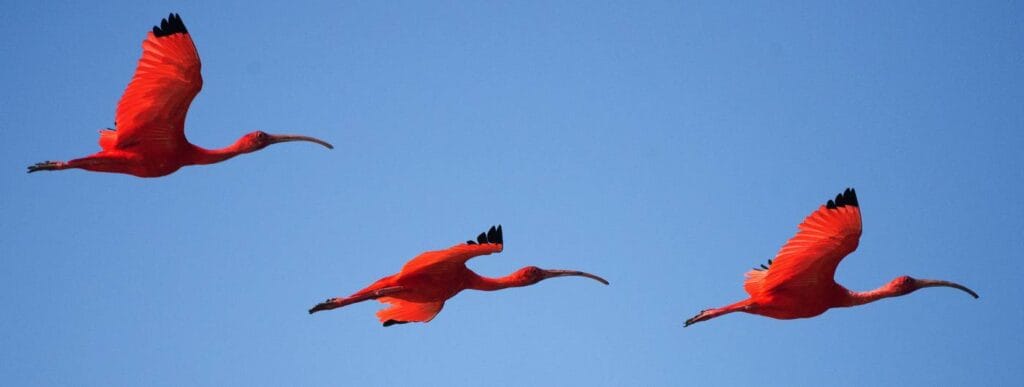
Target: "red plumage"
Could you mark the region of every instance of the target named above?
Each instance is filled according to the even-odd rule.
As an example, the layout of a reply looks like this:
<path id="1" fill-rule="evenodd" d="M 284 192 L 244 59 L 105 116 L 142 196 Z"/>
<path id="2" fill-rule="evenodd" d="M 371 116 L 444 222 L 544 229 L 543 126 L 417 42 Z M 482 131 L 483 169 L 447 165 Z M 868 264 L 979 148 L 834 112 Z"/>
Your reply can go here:
<path id="1" fill-rule="evenodd" d="M 220 149 L 205 149 L 189 143 L 184 133 L 184 124 L 189 105 L 202 88 L 201 63 L 193 42 L 179 15 L 171 14 L 149 33 L 143 43 L 143 52 L 134 74 L 117 106 L 115 117 L 115 129 L 100 130 L 99 144 L 102 150 L 89 156 L 64 162 L 46 161 L 28 167 L 28 172 L 77 168 L 99 172 L 125 173 L 141 177 L 159 177 L 172 173 L 184 166 L 216 163 L 238 155 L 255 151 L 275 143 L 294 141 L 310 141 L 333 149 L 329 143 L 312 137 L 293 135 L 272 135 L 257 131 L 247 134 L 230 146 Z"/>
<path id="2" fill-rule="evenodd" d="M 797 234 L 785 244 L 767 266 L 747 272 L 744 287 L 750 298 L 719 308 L 707 309 L 685 322 L 686 326 L 733 312 L 743 312 L 781 319 L 807 318 L 817 316 L 834 307 L 846 307 L 864 304 L 884 298 L 904 295 L 923 287 L 942 286 L 958 288 L 977 298 L 977 294 L 962 285 L 946 281 L 919 279 L 903 276 L 876 290 L 867 292 L 853 292 L 836 283 L 833 278 L 840 261 L 857 248 L 862 231 L 861 212 L 855 190 L 849 188 L 812 213 L 799 225 Z"/>
<path id="3" fill-rule="evenodd" d="M 479 276 L 465 265 L 469 259 L 503 251 L 503 233 L 500 225 L 478 236 L 476 241 L 468 241 L 443 250 L 425 252 L 407 262 L 397 274 L 382 278 L 369 286 L 347 297 L 332 298 L 311 308 L 309 313 L 333 309 L 372 299 L 388 304 L 388 308 L 378 311 L 377 316 L 384 326 L 413 322 L 429 322 L 443 308 L 445 301 L 466 289 L 491 291 L 534 284 L 544 279 L 563 276 L 583 276 L 608 284 L 604 279 L 588 273 L 569 270 L 546 270 L 531 266 L 520 269 L 506 277 L 492 278 Z"/>

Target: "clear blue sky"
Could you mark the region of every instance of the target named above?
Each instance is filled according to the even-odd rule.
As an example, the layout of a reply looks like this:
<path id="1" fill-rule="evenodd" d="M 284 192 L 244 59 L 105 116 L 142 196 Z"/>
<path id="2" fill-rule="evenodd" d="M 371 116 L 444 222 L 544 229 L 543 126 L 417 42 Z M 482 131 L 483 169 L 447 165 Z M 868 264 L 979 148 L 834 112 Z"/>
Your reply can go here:
<path id="1" fill-rule="evenodd" d="M 1024 378 L 1024 203 L 1024 7 L 1018 2 L 770 2 L 557 2 L 325 2 L 296 8 L 276 1 L 162 3 L 114 2 L 12 2 L 2 7 L 0 93 L 0 239 L 0 385 L 392 385 L 413 381 L 421 385 L 1012 385 Z M 98 151 L 96 129 L 111 126 L 116 103 L 133 72 L 145 33 L 171 11 L 180 12 L 201 53 L 205 85 L 188 114 L 187 137 L 205 147 L 223 147 L 250 130 L 317 135 L 337 145 L 331 152 L 311 144 L 284 144 L 213 166 L 188 167 L 160 180 L 74 171 L 25 175 L 25 166 L 41 160 L 74 158 Z M 874 288 L 899 275 L 956 280 L 980 292 L 978 301 L 952 289 L 927 289 L 909 296 L 793 322 L 736 314 L 683 329 L 682 322 L 700 310 L 741 300 L 743 272 L 772 256 L 810 211 L 849 185 L 857 188 L 865 218 L 861 247 L 840 266 L 837 280 L 855 290 Z M 585 279 L 554 279 L 529 288 L 459 294 L 432 323 L 382 328 L 373 315 L 380 305 L 369 302 L 309 317 L 305 310 L 323 298 L 348 294 L 398 269 L 415 254 L 460 242 L 497 223 L 504 224 L 506 252 L 470 262 L 479 273 L 497 277 L 524 265 L 589 270 L 612 281 L 607 287 Z"/>

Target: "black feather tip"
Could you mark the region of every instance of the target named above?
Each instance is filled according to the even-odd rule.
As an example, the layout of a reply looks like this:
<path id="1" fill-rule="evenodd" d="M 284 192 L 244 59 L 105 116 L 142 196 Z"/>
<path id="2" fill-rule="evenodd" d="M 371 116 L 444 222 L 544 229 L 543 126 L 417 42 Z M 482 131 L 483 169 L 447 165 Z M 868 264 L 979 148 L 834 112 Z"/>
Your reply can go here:
<path id="1" fill-rule="evenodd" d="M 760 271 L 769 270 L 771 266 L 773 261 L 772 259 L 768 259 L 767 264 L 768 265 L 763 264 L 759 265 L 761 267 L 757 267 L 753 268 L 753 270 Z"/>
<path id="2" fill-rule="evenodd" d="M 827 209 L 834 209 L 846 206 L 859 207 L 859 202 L 858 202 L 855 190 L 852 188 L 848 188 L 842 193 L 837 195 L 834 200 L 829 200 L 826 204 Z"/>
<path id="3" fill-rule="evenodd" d="M 160 26 L 153 26 L 153 33 L 155 37 L 162 37 L 172 35 L 178 33 L 186 33 L 188 32 L 182 20 L 178 14 L 172 13 L 166 18 L 161 20 Z"/>
<path id="4" fill-rule="evenodd" d="M 501 224 L 496 226 L 492 226 L 487 232 L 483 232 L 478 235 L 475 241 L 471 240 L 467 240 L 466 244 L 470 245 L 481 244 L 503 244 L 503 237 Z"/>
<path id="5" fill-rule="evenodd" d="M 403 321 L 393 320 L 389 319 L 383 323 L 383 327 L 387 327 L 398 324 L 405 324 L 409 322 L 407 321 Z"/>

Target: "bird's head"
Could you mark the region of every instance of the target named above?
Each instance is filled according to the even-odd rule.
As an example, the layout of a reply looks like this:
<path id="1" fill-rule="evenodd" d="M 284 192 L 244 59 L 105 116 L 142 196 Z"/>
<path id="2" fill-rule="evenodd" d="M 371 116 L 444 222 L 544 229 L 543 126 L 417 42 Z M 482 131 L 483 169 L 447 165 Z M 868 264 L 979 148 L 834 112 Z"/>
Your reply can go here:
<path id="1" fill-rule="evenodd" d="M 313 137 L 298 135 L 275 135 L 266 133 L 262 131 L 254 131 L 243 136 L 237 143 L 238 148 L 243 154 L 260 150 L 270 145 L 278 143 L 296 141 L 305 141 L 319 144 L 329 149 L 333 149 L 333 145 L 325 141 Z"/>
<path id="2" fill-rule="evenodd" d="M 533 266 L 528 266 L 518 270 L 512 275 L 521 286 L 532 285 L 549 278 L 568 276 L 578 276 L 591 278 L 608 286 L 609 282 L 598 276 L 586 272 L 570 270 L 549 270 L 543 269 Z"/>
<path id="3" fill-rule="evenodd" d="M 888 286 L 894 294 L 900 296 L 908 294 L 925 287 L 949 287 L 958 289 L 967 293 L 975 298 L 979 298 L 978 294 L 965 286 L 953 282 L 941 280 L 921 279 L 916 279 L 909 276 L 900 276 L 890 282 Z"/>

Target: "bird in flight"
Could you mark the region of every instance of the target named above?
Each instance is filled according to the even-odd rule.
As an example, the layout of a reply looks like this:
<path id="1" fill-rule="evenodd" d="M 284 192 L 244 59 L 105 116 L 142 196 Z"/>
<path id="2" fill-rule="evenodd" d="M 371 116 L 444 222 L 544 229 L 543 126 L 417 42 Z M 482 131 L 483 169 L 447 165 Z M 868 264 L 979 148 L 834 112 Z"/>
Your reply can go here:
<path id="1" fill-rule="evenodd" d="M 257 131 L 246 134 L 230 146 L 220 149 L 205 149 L 189 143 L 184 134 L 184 122 L 189 105 L 202 87 L 201 66 L 198 54 L 191 38 L 179 15 L 171 14 L 150 32 L 142 43 L 143 51 L 134 76 L 128 85 L 116 108 L 114 129 L 100 129 L 99 144 L 102 150 L 92 155 L 68 161 L 44 161 L 28 167 L 28 172 L 61 170 L 76 168 L 99 172 L 125 173 L 141 177 L 158 177 L 170 174 L 185 166 L 217 163 L 241 154 L 253 152 L 272 144 L 293 141 L 309 141 L 333 149 L 332 145 L 320 139 L 298 135 L 275 135 Z"/>
<path id="2" fill-rule="evenodd" d="M 784 245 L 773 260 L 746 273 L 744 288 L 750 298 L 723 307 L 704 310 L 684 322 L 686 326 L 734 312 L 744 312 L 779 319 L 807 318 L 817 316 L 831 308 L 856 306 L 891 297 L 903 296 L 925 287 L 949 287 L 961 290 L 976 298 L 980 297 L 974 291 L 962 285 L 950 281 L 912 278 L 908 276 L 901 276 L 874 290 L 863 292 L 851 291 L 834 282 L 834 273 L 841 260 L 857 248 L 862 229 L 861 215 L 856 193 L 852 188 L 848 188 L 807 217 L 799 226 L 799 232 Z"/>
<path id="3" fill-rule="evenodd" d="M 595 275 L 580 271 L 568 270 L 547 270 L 532 266 L 522 268 L 505 277 L 496 278 L 482 277 L 465 266 L 468 259 L 503 251 L 503 241 L 501 225 L 479 234 L 475 241 L 471 240 L 443 250 L 425 252 L 406 263 L 399 273 L 382 278 L 365 288 L 347 297 L 332 298 L 311 308 L 309 313 L 339 308 L 355 303 L 375 299 L 390 306 L 377 312 L 377 316 L 384 326 L 414 322 L 429 322 L 441 311 L 446 300 L 466 289 L 489 291 L 532 285 L 549 278 L 568 276 L 578 276 L 591 278 L 608 286 L 609 282 Z"/>

